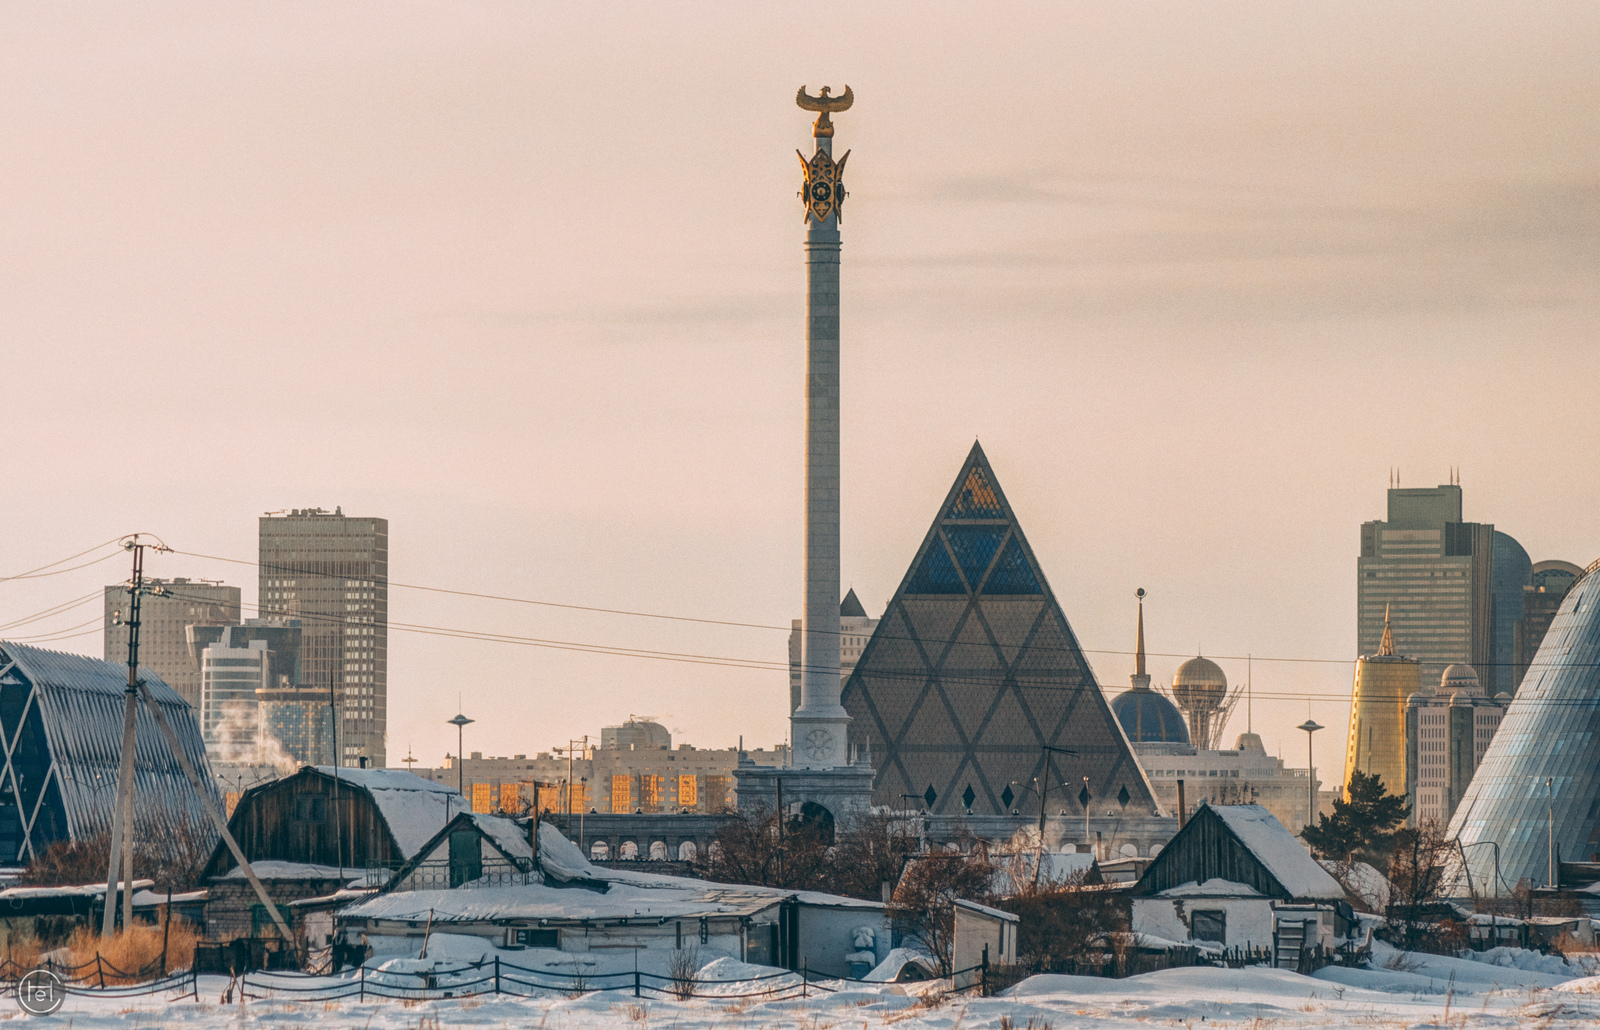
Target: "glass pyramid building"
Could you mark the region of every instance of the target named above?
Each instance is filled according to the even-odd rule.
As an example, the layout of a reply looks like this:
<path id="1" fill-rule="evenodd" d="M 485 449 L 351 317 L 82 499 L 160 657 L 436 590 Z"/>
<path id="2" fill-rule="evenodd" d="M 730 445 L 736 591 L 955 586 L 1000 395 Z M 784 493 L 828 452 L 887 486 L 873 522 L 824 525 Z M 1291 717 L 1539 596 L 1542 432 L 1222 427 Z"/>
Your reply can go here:
<path id="1" fill-rule="evenodd" d="M 1117 804 L 1130 815 L 1156 811 L 1153 795 L 1122 729 L 1112 713 L 980 447 L 976 443 L 846 685 L 841 700 L 850 715 L 851 743 L 869 748 L 876 771 L 872 803 L 893 808 L 921 807 L 938 814 L 1039 814 L 1035 777 L 1049 777 L 1049 811 L 1082 815 L 1086 803 L 1100 813 Z"/>
<path id="2" fill-rule="evenodd" d="M 1554 861 L 1595 862 L 1600 854 L 1600 573 L 1599 561 L 1568 591 L 1452 819 L 1448 834 L 1459 838 L 1474 885 L 1482 893 L 1494 882 L 1494 850 L 1487 842 L 1497 842 L 1503 894 L 1523 879 L 1538 887 L 1551 881 Z"/>

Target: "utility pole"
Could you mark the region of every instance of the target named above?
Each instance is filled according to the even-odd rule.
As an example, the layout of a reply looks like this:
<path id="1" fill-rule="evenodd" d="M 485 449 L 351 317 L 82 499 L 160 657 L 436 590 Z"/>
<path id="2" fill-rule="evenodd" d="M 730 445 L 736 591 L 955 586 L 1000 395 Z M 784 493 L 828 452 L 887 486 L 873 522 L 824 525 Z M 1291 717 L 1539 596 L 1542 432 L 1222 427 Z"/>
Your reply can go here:
<path id="1" fill-rule="evenodd" d="M 114 808 L 107 890 L 101 934 L 107 936 L 114 932 L 119 864 L 122 868 L 122 904 L 124 928 L 131 926 L 132 870 L 131 832 L 134 792 L 136 705 L 142 700 L 205 812 L 284 940 L 291 948 L 294 939 L 281 914 L 228 828 L 228 820 L 208 789 L 160 707 L 138 675 L 140 600 L 144 592 L 143 575 L 143 548 L 150 545 L 160 551 L 171 550 L 162 543 L 147 545 L 139 543 L 139 533 L 123 539 L 123 547 L 133 553 L 133 576 L 130 587 L 128 684 L 125 693 L 124 727 L 117 801 Z M 155 588 L 150 593 L 165 593 L 164 589 Z"/>
<path id="2" fill-rule="evenodd" d="M 1074 750 L 1045 745 L 1041 745 L 1043 756 L 1043 776 L 1040 781 L 1040 801 L 1041 807 L 1038 830 L 1039 838 L 1034 883 L 1034 888 L 1038 887 L 1044 851 L 1044 837 L 1050 776 L 1050 757 L 1052 753 L 1076 755 Z"/>
<path id="3" fill-rule="evenodd" d="M 130 580 L 128 617 L 123 620 L 129 631 L 128 655 L 118 789 L 113 811 L 107 884 L 102 925 L 102 936 L 110 936 L 116 928 L 116 910 L 119 894 L 119 865 L 121 876 L 122 923 L 125 929 L 131 925 L 132 864 L 131 829 L 134 794 L 136 724 L 136 707 L 138 699 L 138 659 L 141 619 L 141 601 L 145 590 L 143 582 L 143 558 L 146 545 L 139 543 L 139 535 L 135 534 L 123 541 L 123 547 L 132 552 L 132 576 Z M 157 550 L 165 550 L 164 545 L 156 544 Z"/>

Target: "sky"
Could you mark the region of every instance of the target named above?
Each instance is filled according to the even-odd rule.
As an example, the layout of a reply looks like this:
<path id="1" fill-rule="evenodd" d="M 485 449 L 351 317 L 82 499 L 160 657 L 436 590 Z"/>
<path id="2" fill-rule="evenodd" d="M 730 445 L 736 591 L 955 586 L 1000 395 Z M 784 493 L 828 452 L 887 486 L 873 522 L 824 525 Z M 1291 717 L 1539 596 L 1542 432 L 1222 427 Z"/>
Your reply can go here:
<path id="1" fill-rule="evenodd" d="M 8 576 L 140 530 L 182 551 L 252 561 L 262 512 L 315 505 L 390 520 L 392 581 L 575 605 L 754 624 L 750 627 L 594 613 L 393 588 L 391 622 L 775 664 L 750 668 L 390 632 L 389 756 L 438 764 L 455 743 L 448 717 L 469 714 L 467 750 L 533 754 L 636 714 L 654 716 L 697 747 L 772 746 L 787 730 L 786 625 L 801 611 L 804 268 L 797 148 L 810 150 L 810 116 L 792 104 L 797 86 L 855 89 L 834 146 L 850 153 L 843 239 L 843 575 L 875 617 L 896 588 L 974 438 L 979 440 L 1106 690 L 1127 685 L 1137 588 L 1144 588 L 1151 673 L 1160 682 L 1199 649 L 1254 686 L 1253 724 L 1270 749 L 1303 764 L 1302 719 L 1315 717 L 1318 768 L 1341 768 L 1355 638 L 1357 526 L 1382 515 L 1391 467 L 1408 487 L 1441 484 L 1459 466 L 1467 516 L 1513 534 L 1536 560 L 1600 558 L 1593 388 L 1600 375 L 1599 7 L 1591 3 L 860 4 L 814 9 L 763 3 L 50 3 L 0 10 L 0 381 L 4 386 L 0 575 Z M 0 582 L 0 625 L 90 593 L 127 575 L 120 557 L 58 576 Z M 51 647 L 100 654 L 93 603 L 3 634 L 55 635 Z M 256 597 L 253 567 L 167 553 L 149 558 L 150 575 L 222 579 Z"/>

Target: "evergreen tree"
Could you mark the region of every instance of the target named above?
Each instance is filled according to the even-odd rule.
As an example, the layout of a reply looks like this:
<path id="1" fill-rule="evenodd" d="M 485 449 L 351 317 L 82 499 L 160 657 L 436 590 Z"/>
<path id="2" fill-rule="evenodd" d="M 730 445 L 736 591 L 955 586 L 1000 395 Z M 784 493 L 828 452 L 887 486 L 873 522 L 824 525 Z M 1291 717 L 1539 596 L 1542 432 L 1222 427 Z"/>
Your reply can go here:
<path id="1" fill-rule="evenodd" d="M 1339 861 L 1365 860 L 1379 868 L 1385 867 L 1384 859 L 1392 847 L 1397 831 L 1410 810 L 1403 797 L 1389 793 L 1380 777 L 1356 771 L 1352 774 L 1347 790 L 1348 799 L 1334 800 L 1334 813 L 1303 829 L 1302 837 L 1319 857 Z"/>

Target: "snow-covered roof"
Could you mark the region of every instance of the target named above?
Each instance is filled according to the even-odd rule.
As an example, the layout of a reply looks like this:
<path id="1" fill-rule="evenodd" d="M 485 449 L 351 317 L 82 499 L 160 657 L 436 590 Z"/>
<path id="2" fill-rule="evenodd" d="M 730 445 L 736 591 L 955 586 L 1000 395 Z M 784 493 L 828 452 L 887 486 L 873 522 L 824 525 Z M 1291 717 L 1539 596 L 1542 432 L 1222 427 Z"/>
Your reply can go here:
<path id="1" fill-rule="evenodd" d="M 353 866 L 338 867 L 334 866 L 272 859 L 262 859 L 251 863 L 251 867 L 259 880 L 284 880 L 315 879 L 346 881 L 375 879 L 387 876 L 388 870 L 366 870 Z M 235 866 L 219 878 L 224 879 L 245 879 L 242 867 Z"/>
<path id="2" fill-rule="evenodd" d="M 1384 911 L 1390 901 L 1392 886 L 1389 881 L 1379 870 L 1365 862 L 1354 862 L 1341 868 L 1340 864 L 1328 861 L 1323 861 L 1319 863 L 1345 887 L 1350 894 L 1355 896 L 1374 912 Z"/>
<path id="3" fill-rule="evenodd" d="M 132 899 L 132 907 L 137 908 L 144 908 L 164 906 L 170 901 L 174 904 L 186 904 L 207 901 L 209 891 L 202 889 L 194 891 L 169 895 L 148 890 L 136 890 Z"/>
<path id="4" fill-rule="evenodd" d="M 1008 912 L 965 899 L 957 899 L 953 902 L 956 907 L 970 910 L 986 916 L 1008 922 L 1020 922 L 1020 917 L 1016 914 Z"/>
<path id="5" fill-rule="evenodd" d="M 0 891 L 0 903 L 50 897 L 84 896 L 97 897 L 105 894 L 108 885 L 104 881 L 83 885 L 37 886 L 11 887 Z M 130 883 L 137 896 L 140 890 L 154 885 L 154 881 L 149 879 L 135 879 Z M 118 890 L 124 889 L 129 884 L 119 881 Z"/>
<path id="6" fill-rule="evenodd" d="M 1298 840 L 1264 807 L 1257 805 L 1213 805 L 1208 807 L 1284 888 L 1293 897 L 1343 899 L 1346 894 L 1338 882 L 1316 862 L 1304 844 Z"/>
<path id="7" fill-rule="evenodd" d="M 751 916 L 780 904 L 784 896 L 758 893 L 740 887 L 679 880 L 681 886 L 642 886 L 614 883 L 604 893 L 534 884 L 506 887 L 395 892 L 361 901 L 341 911 L 341 918 L 417 921 L 430 917 L 437 923 L 521 920 L 547 920 L 553 922 L 604 922 L 639 919 L 658 920 L 724 916 Z"/>
<path id="8" fill-rule="evenodd" d="M 369 794 L 382 815 L 403 855 L 410 859 L 454 816 L 468 807 L 462 795 L 453 788 L 424 778 L 406 770 L 318 767 L 319 773 L 360 788 Z"/>
<path id="9" fill-rule="evenodd" d="M 1213 877 L 1202 883 L 1189 882 L 1160 892 L 1155 897 L 1167 898 L 1180 897 L 1266 897 L 1248 885 Z"/>
<path id="10" fill-rule="evenodd" d="M 472 813 L 472 818 L 482 831 L 487 836 L 509 857 L 532 860 L 533 850 L 525 830 L 511 819 L 499 816 L 477 813 Z"/>

